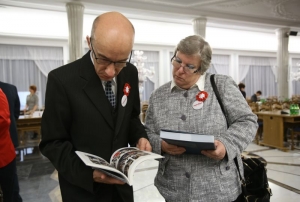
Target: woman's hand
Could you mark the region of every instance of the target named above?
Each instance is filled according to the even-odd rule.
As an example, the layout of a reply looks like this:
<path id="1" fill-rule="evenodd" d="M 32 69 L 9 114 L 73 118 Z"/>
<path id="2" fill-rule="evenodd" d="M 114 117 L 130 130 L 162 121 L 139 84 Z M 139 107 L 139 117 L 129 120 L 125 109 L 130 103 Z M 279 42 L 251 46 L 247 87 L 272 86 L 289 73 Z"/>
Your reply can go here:
<path id="1" fill-rule="evenodd" d="M 222 142 L 221 142 L 217 140 L 214 141 L 216 149 L 214 150 L 202 150 L 201 153 L 206 156 L 210 158 L 218 160 L 222 160 L 225 157 L 226 153 L 226 149 Z"/>
<path id="2" fill-rule="evenodd" d="M 179 155 L 185 152 L 187 150 L 183 147 L 180 147 L 175 145 L 169 144 L 163 140 L 161 142 L 161 148 L 163 152 L 173 155 Z"/>

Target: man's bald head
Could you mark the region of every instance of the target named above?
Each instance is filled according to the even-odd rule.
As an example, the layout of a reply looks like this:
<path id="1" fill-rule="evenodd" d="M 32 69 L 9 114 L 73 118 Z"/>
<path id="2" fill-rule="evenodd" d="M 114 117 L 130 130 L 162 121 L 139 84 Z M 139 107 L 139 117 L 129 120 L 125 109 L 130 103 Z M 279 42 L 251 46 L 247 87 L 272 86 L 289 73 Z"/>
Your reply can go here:
<path id="1" fill-rule="evenodd" d="M 130 21 L 123 15 L 121 13 L 115 12 L 107 12 L 109 13 L 105 13 L 101 15 L 100 15 L 94 20 L 91 32 L 91 37 L 94 37 L 95 30 L 97 30 L 99 24 L 101 27 L 102 23 L 106 24 L 108 23 L 114 27 L 117 26 L 117 23 L 125 23 L 126 27 L 127 25 L 131 27 L 133 31 L 134 34 L 135 32 L 134 27 Z M 101 29 L 101 28 L 102 27 L 98 28 Z"/>
<path id="2" fill-rule="evenodd" d="M 127 56 L 128 56 L 133 46 L 134 40 L 134 29 L 132 24 L 125 16 L 120 13 L 116 12 L 109 12 L 101 15 L 97 17 L 94 21 L 92 30 L 91 35 L 93 45 L 98 48 L 109 52 L 107 56 L 113 60 L 118 60 L 120 55 L 126 52 Z"/>
<path id="3" fill-rule="evenodd" d="M 120 13 L 116 12 L 109 12 L 101 15 L 97 17 L 94 21 L 90 37 L 87 36 L 87 40 L 89 47 L 93 54 L 93 60 L 97 60 L 98 58 L 102 58 L 106 61 L 116 62 L 121 63 L 125 63 L 129 58 L 133 46 L 135 33 L 134 32 L 134 28 L 132 24 L 125 16 Z M 101 80 L 110 80 L 117 75 L 121 71 L 112 66 L 113 65 L 104 66 L 98 63 L 93 62 L 97 73 Z"/>
<path id="4" fill-rule="evenodd" d="M 115 39 L 126 40 L 127 42 L 131 42 L 133 46 L 134 38 L 134 32 L 135 34 L 134 28 L 132 24 L 125 16 L 120 13 L 116 12 L 109 12 L 103 14 L 99 16 L 94 20 L 93 27 L 91 32 L 91 36 L 94 40 L 98 41 L 99 40 L 108 40 L 113 39 L 116 43 Z"/>

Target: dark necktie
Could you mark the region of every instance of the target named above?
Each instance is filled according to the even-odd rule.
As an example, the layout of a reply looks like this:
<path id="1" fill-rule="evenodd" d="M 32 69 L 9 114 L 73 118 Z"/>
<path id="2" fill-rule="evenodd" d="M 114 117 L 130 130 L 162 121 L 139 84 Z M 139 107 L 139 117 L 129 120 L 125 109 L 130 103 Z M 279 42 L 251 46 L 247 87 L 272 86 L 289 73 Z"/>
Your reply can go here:
<path id="1" fill-rule="evenodd" d="M 112 106 L 115 107 L 115 96 L 112 90 L 112 86 L 111 81 L 107 81 L 105 87 L 105 93 Z"/>

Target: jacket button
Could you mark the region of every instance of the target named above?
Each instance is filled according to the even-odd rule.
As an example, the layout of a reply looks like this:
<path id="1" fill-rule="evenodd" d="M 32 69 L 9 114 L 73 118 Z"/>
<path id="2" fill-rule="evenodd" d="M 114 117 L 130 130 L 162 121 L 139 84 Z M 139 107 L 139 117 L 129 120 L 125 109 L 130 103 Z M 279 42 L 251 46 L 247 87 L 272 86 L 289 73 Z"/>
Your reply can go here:
<path id="1" fill-rule="evenodd" d="M 185 175 L 187 178 L 190 178 L 190 173 L 186 172 Z"/>
<path id="2" fill-rule="evenodd" d="M 226 170 L 229 170 L 230 168 L 230 166 L 226 166 Z"/>
<path id="3" fill-rule="evenodd" d="M 181 118 L 184 122 L 186 120 L 186 116 L 184 115 L 182 115 Z"/>
<path id="4" fill-rule="evenodd" d="M 188 93 L 186 91 L 183 95 L 184 97 L 188 97 Z"/>

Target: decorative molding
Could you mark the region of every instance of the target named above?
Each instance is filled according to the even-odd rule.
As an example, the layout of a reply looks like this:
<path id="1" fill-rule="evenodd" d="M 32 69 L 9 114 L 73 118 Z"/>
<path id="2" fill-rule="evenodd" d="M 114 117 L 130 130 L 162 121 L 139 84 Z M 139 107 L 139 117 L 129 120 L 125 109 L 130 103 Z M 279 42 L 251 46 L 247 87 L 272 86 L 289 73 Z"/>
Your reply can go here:
<path id="1" fill-rule="evenodd" d="M 183 7 L 192 8 L 198 6 L 208 6 L 212 5 L 221 4 L 234 1 L 240 1 L 238 0 L 204 0 L 198 1 L 200 0 L 194 0 L 194 2 L 190 2 L 188 3 L 184 1 L 180 1 L 174 2 L 171 0 L 166 0 L 162 1 L 156 0 L 129 0 L 131 1 L 144 2 L 150 4 L 159 4 L 168 6 Z M 250 0 L 245 0 L 248 1 Z M 254 1 L 256 0 L 252 0 Z"/>
<path id="2" fill-rule="evenodd" d="M 274 15 L 274 16 L 283 18 L 288 19 L 295 20 L 300 20 L 300 16 L 299 14 L 297 15 L 293 13 L 291 13 L 290 9 L 288 12 L 286 9 L 286 4 L 293 2 L 295 2 L 299 4 L 299 8 L 300 6 L 300 1 L 298 0 L 263 0 L 264 3 L 269 5 L 272 6 L 272 12 Z M 297 12 L 299 13 L 299 9 Z"/>
<path id="3" fill-rule="evenodd" d="M 189 5 L 185 3 L 176 3 L 163 1 L 155 0 L 154 1 L 150 0 L 133 0 L 131 1 L 135 1 L 139 2 L 144 3 L 144 2 L 150 4 L 157 4 L 169 6 L 182 7 L 189 7 Z"/>
<path id="4" fill-rule="evenodd" d="M 274 17 L 278 17 L 287 19 L 296 20 L 300 20 L 300 15 L 298 14 L 292 13 L 292 11 L 287 9 L 286 5 L 293 2 L 294 3 L 295 2 L 299 4 L 299 8 L 300 6 L 300 1 L 298 0 L 263 0 L 263 3 L 268 6 L 272 8 L 272 13 Z M 239 0 L 239 1 L 224 3 L 222 3 L 215 6 L 219 7 L 223 7 L 230 8 L 245 6 L 251 5 L 262 2 L 261 0 Z"/>
<path id="5" fill-rule="evenodd" d="M 218 7 L 228 7 L 226 8 L 233 7 L 238 7 L 250 5 L 255 4 L 261 2 L 261 0 L 239 0 L 235 2 L 223 3 L 219 5 L 215 5 Z"/>

